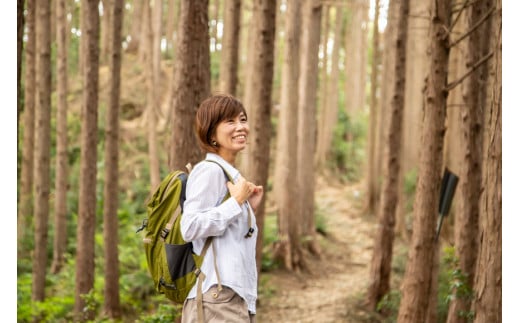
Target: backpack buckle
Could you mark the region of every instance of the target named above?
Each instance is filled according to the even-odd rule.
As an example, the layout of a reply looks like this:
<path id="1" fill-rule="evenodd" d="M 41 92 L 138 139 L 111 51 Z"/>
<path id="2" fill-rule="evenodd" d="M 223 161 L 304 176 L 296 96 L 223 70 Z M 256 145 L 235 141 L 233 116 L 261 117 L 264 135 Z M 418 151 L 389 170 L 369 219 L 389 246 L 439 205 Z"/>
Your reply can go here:
<path id="1" fill-rule="evenodd" d="M 254 228 L 252 227 L 251 226 L 245 236 L 245 238 L 249 238 L 253 235 L 254 231 Z"/>
<path id="2" fill-rule="evenodd" d="M 169 234 L 170 230 L 166 228 L 163 228 L 160 233 L 160 235 L 162 239 L 166 239 L 167 235 Z"/>

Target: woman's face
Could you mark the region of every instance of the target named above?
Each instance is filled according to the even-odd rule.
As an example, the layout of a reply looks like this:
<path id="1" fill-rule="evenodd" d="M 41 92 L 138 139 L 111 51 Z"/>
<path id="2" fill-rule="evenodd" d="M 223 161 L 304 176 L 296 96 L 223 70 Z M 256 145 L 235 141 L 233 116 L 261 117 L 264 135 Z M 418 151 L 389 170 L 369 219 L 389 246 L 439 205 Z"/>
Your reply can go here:
<path id="1" fill-rule="evenodd" d="M 249 128 L 247 118 L 242 111 L 239 115 L 233 118 L 223 120 L 216 126 L 215 135 L 213 139 L 217 142 L 218 152 L 221 155 L 233 154 L 234 155 L 245 148 L 247 143 L 247 139 L 249 132 Z"/>

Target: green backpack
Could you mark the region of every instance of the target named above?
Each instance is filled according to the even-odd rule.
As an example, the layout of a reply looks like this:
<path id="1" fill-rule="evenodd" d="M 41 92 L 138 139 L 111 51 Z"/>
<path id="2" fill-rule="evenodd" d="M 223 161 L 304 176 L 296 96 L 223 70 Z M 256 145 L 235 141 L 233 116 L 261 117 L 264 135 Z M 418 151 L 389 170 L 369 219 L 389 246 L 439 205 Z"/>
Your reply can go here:
<path id="1" fill-rule="evenodd" d="M 188 173 L 178 170 L 170 173 L 162 181 L 147 202 L 147 217 L 137 232 L 144 230 L 143 243 L 149 272 L 153 280 L 156 291 L 162 294 L 175 303 L 182 304 L 197 280 L 207 250 L 212 241 L 212 237 L 207 238 L 200 256 L 194 253 L 192 243 L 184 240 L 181 233 L 180 225 L 185 198 Z M 187 165 L 188 171 L 192 170 L 191 165 Z M 228 192 L 224 200 L 230 196 Z"/>

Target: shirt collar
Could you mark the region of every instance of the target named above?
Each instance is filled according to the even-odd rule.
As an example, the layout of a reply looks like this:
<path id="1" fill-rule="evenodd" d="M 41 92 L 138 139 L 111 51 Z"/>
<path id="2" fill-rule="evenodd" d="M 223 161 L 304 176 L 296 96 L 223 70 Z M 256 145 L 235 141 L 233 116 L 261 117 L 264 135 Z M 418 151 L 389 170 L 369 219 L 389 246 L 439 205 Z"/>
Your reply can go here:
<path id="1" fill-rule="evenodd" d="M 216 162 L 220 164 L 224 169 L 233 179 L 235 181 L 238 179 L 239 171 L 219 155 L 214 153 L 207 153 L 206 156 L 206 160 L 211 160 Z"/>

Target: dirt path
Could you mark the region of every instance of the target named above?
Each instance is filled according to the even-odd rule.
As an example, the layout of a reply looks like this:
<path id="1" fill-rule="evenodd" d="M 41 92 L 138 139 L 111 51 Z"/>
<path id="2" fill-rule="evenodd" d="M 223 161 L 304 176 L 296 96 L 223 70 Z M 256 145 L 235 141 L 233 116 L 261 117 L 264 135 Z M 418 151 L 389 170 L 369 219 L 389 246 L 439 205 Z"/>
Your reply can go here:
<path id="1" fill-rule="evenodd" d="M 316 199 L 319 207 L 326 211 L 326 228 L 328 233 L 326 237 L 320 237 L 324 254 L 321 259 L 311 259 L 309 263 L 312 273 L 308 274 L 292 274 L 282 270 L 274 271 L 266 275 L 270 286 L 274 289 L 272 296 L 260 297 L 257 319 L 259 323 L 268 322 L 311 322 L 315 323 L 342 322 L 378 322 L 361 308 L 362 296 L 367 289 L 369 265 L 372 253 L 373 235 L 376 225 L 374 219 L 367 218 L 360 215 L 361 201 L 358 197 L 361 185 L 341 185 L 327 186 L 319 180 Z"/>

